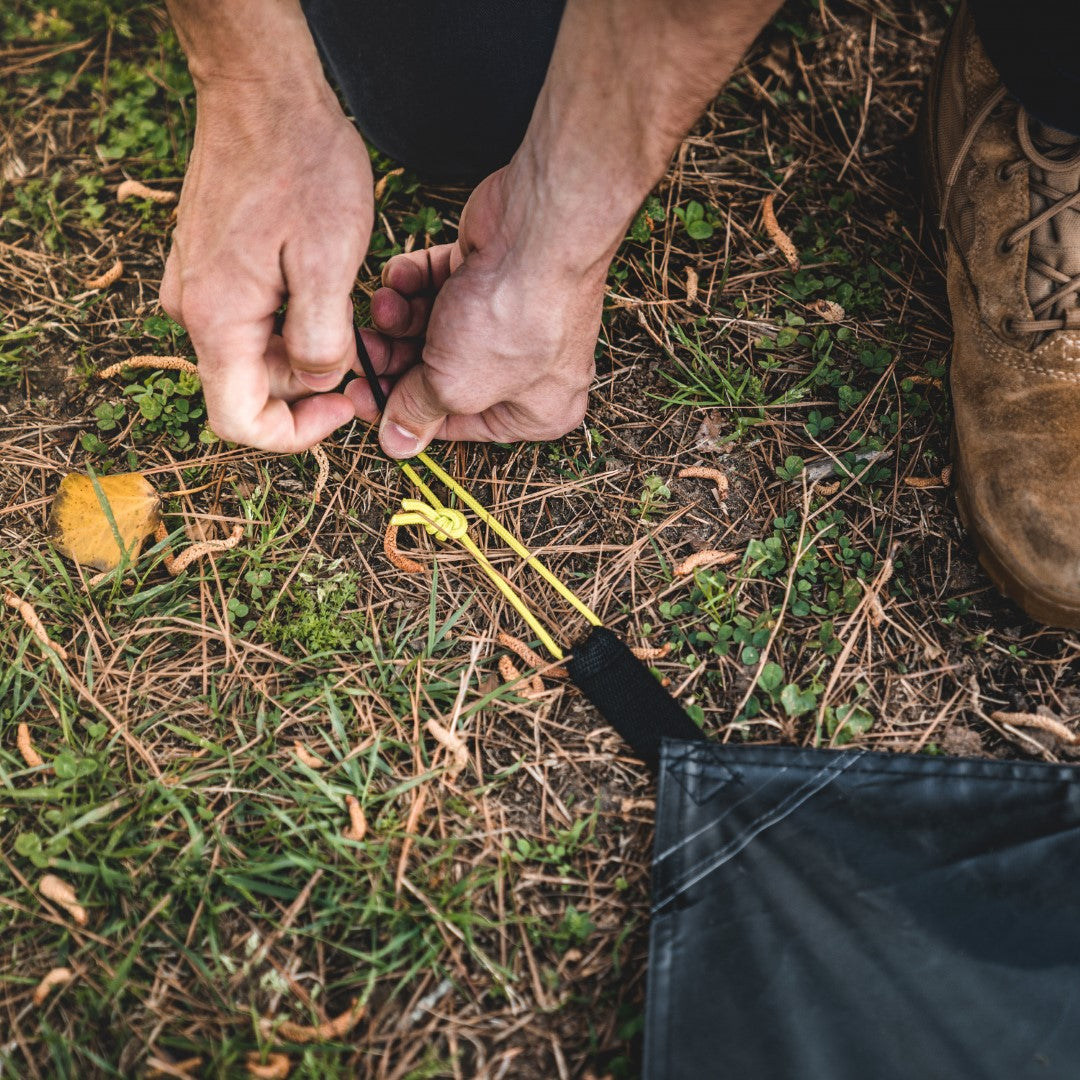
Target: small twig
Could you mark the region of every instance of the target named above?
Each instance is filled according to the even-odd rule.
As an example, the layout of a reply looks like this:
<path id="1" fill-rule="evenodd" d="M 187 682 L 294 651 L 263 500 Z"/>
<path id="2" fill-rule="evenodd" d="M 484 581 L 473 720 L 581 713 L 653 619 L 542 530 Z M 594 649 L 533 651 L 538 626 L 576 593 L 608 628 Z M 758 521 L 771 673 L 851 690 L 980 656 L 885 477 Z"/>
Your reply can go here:
<path id="1" fill-rule="evenodd" d="M 74 978 L 73 972 L 68 967 L 58 967 L 49 971 L 41 980 L 33 992 L 32 1001 L 35 1006 L 41 1006 L 54 988 L 66 984 Z"/>
<path id="2" fill-rule="evenodd" d="M 98 372 L 98 377 L 102 379 L 114 377 L 129 368 L 154 368 L 180 371 L 199 378 L 199 372 L 197 366 L 185 358 L 173 356 L 135 355 L 113 364 Z"/>
<path id="3" fill-rule="evenodd" d="M 420 563 L 402 553 L 397 547 L 398 526 L 391 523 L 387 528 L 384 538 L 384 551 L 389 561 L 398 569 L 406 573 L 418 573 L 424 571 L 424 566 Z"/>
<path id="4" fill-rule="evenodd" d="M 210 540 L 190 545 L 178 555 L 174 555 L 167 544 L 168 534 L 163 522 L 159 522 L 154 536 L 157 543 L 166 545 L 162 552 L 164 566 L 173 577 L 183 572 L 194 561 L 207 555 L 214 554 L 234 549 L 238 545 L 244 534 L 244 527 L 239 524 L 235 525 L 230 536 L 221 540 Z"/>
<path id="5" fill-rule="evenodd" d="M 675 576 L 686 576 L 705 566 L 722 566 L 738 561 L 741 556 L 736 552 L 709 549 L 697 552 L 691 555 L 674 567 Z"/>
<path id="6" fill-rule="evenodd" d="M 452 758 L 452 763 L 446 772 L 452 781 L 468 764 L 469 760 L 468 749 L 463 739 L 454 731 L 448 729 L 433 718 L 429 718 L 425 724 L 425 728 L 434 739 L 449 752 Z"/>
<path id="7" fill-rule="evenodd" d="M 310 450 L 318 465 L 318 473 L 312 495 L 313 503 L 318 504 L 329 477 L 330 463 L 327 455 L 321 444 L 314 444 Z"/>
<path id="8" fill-rule="evenodd" d="M 729 482 L 725 473 L 718 468 L 703 466 L 692 466 L 681 469 L 677 474 L 677 478 L 691 478 L 710 479 L 715 482 L 719 498 L 722 502 L 726 498 L 729 491 Z"/>
<path id="9" fill-rule="evenodd" d="M 4 589 L 4 601 L 7 606 L 17 611 L 27 626 L 40 643 L 52 651 L 62 660 L 66 662 L 69 658 L 66 650 L 50 638 L 34 608 L 29 602 L 16 596 L 10 590 Z"/>
<path id="10" fill-rule="evenodd" d="M 109 269 L 98 275 L 85 280 L 83 284 L 86 289 L 98 290 L 107 288 L 120 279 L 124 270 L 124 266 L 121 260 L 117 259 Z"/>
<path id="11" fill-rule="evenodd" d="M 792 271 L 796 272 L 800 269 L 801 264 L 797 249 L 787 233 L 782 230 L 775 215 L 774 204 L 774 195 L 770 193 L 764 197 L 762 205 L 762 221 L 766 232 L 770 239 L 784 257 Z"/>
<path id="12" fill-rule="evenodd" d="M 358 799 L 350 794 L 345 797 L 346 805 L 350 819 L 350 826 L 342 832 L 346 839 L 358 842 L 362 841 L 366 835 L 367 829 L 367 821 L 362 807 Z"/>
<path id="13" fill-rule="evenodd" d="M 31 768 L 44 766 L 44 761 L 34 747 L 32 742 L 28 725 L 24 722 L 17 725 L 16 745 L 26 765 Z"/>
<path id="14" fill-rule="evenodd" d="M 159 204 L 169 204 L 175 202 L 177 197 L 175 192 L 159 189 L 151 188 L 140 182 L 129 179 L 121 182 L 116 191 L 117 201 L 123 202 L 130 198 L 145 198 Z"/>
<path id="15" fill-rule="evenodd" d="M 47 874 L 39 882 L 38 889 L 42 896 L 66 910 L 78 925 L 85 926 L 88 920 L 87 912 L 79 903 L 75 890 L 70 884 L 55 875 Z"/>

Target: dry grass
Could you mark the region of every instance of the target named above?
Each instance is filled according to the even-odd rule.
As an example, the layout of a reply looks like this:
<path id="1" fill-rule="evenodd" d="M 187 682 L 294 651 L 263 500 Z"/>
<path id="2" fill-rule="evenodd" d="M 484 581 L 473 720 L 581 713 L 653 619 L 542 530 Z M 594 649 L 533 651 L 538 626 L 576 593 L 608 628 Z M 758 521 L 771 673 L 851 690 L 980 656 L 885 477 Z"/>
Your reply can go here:
<path id="1" fill-rule="evenodd" d="M 164 397 L 162 376 L 134 370 L 105 385 L 90 372 L 138 353 L 192 355 L 154 304 L 171 222 L 167 205 L 114 196 L 125 176 L 177 190 L 192 106 L 159 10 L 132 8 L 132 36 L 74 23 L 30 37 L 36 7 L 18 2 L 0 46 L 0 281 L 0 585 L 29 602 L 68 659 L 41 647 L 14 610 L 0 611 L 0 912 L 0 1062 L 19 1076 L 176 1074 L 231 1075 L 290 1031 L 323 1031 L 331 1042 L 287 1046 L 295 1076 L 460 1077 L 634 1076 L 643 994 L 651 807 L 648 780 L 569 685 L 548 680 L 534 701 L 500 684 L 498 631 L 522 634 L 518 620 L 454 547 L 424 553 L 425 575 L 400 575 L 382 553 L 387 516 L 409 488 L 360 424 L 325 444 L 330 479 L 316 505 L 317 462 L 198 443 L 198 418 L 144 420 L 138 397 L 198 402 L 197 390 Z M 653 664 L 714 738 L 1066 760 L 1074 750 L 1053 725 L 1019 726 L 1004 714 L 1042 715 L 1075 728 L 1077 639 L 1034 626 L 993 593 L 963 541 L 944 487 L 913 488 L 908 478 L 942 475 L 948 406 L 939 384 L 950 341 L 942 287 L 924 236 L 906 149 L 942 16 L 936 4 L 881 3 L 793 5 L 686 141 L 615 266 L 588 429 L 550 446 L 443 448 L 441 460 L 633 643 L 672 647 Z M 219 540 L 242 526 L 240 545 L 170 577 L 163 544 L 92 591 L 45 541 L 47 507 L 63 473 L 89 463 L 100 470 L 142 468 L 162 491 L 173 546 Z M 426 242 L 406 231 L 419 206 L 436 206 L 449 232 L 465 193 L 422 189 L 381 161 L 382 245 Z M 479 530 L 495 561 L 572 641 L 582 621 Z M 48 871 L 72 883 L 88 920 L 81 928 L 38 902 L 35 883 Z M 761 227 L 766 195 L 801 257 L 796 275 Z M 738 551 L 739 562 L 677 578 L 673 566 L 705 550 Z M 674 210 L 703 206 L 714 235 L 694 241 Z M 28 771 L 15 743 L 24 722 L 49 770 Z M 124 275 L 104 291 L 87 290 L 87 280 L 121 258 Z M 75 976 L 35 1005 L 40 980 L 61 965 Z M 721 468 L 730 485 L 678 474 L 687 465 Z M 99 155 L 121 131 L 131 143 L 121 158 Z M 382 259 L 365 263 L 359 290 L 371 289 Z"/>

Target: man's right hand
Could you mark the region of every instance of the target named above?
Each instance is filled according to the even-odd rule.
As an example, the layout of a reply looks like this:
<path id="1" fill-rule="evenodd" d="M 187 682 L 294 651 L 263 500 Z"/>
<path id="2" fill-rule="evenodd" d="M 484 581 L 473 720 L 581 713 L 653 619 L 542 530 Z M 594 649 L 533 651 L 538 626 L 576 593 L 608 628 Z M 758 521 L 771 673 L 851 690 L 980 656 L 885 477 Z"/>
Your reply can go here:
<path id="1" fill-rule="evenodd" d="M 178 220 L 161 287 L 161 303 L 168 314 L 187 329 L 197 354 L 211 430 L 224 439 L 278 452 L 297 452 L 317 442 L 354 417 L 353 404 L 343 394 L 327 394 L 357 362 L 352 330 L 351 291 L 369 239 L 373 213 L 371 164 L 362 139 L 342 111 L 315 61 L 298 73 L 281 71 L 268 61 L 264 71 L 210 69 L 196 75 L 198 113 L 193 150 L 179 205 Z M 282 336 L 272 334 L 275 312 L 288 301 Z"/>

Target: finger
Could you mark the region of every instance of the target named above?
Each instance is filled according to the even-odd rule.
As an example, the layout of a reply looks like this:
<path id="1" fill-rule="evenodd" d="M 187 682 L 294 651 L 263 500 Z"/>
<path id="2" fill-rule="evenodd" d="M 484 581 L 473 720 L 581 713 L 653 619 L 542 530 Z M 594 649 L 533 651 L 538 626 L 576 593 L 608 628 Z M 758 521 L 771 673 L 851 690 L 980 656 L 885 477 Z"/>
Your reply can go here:
<path id="1" fill-rule="evenodd" d="M 353 312 L 350 293 L 359 261 L 353 267 L 350 260 L 343 264 L 352 267 L 335 275 L 312 261 L 309 255 L 293 252 L 287 244 L 282 250 L 281 261 L 289 298 L 282 332 L 290 363 L 300 381 L 315 391 L 331 390 L 350 368 L 355 355 L 352 327 Z"/>
<path id="2" fill-rule="evenodd" d="M 461 263 L 462 258 L 458 245 L 454 243 L 436 246 L 432 248 L 396 255 L 385 264 L 382 271 L 382 284 L 407 297 L 425 293 L 436 293 Z"/>
<path id="3" fill-rule="evenodd" d="M 374 325 L 381 333 L 394 337 L 415 337 L 421 335 L 426 328 L 432 307 L 433 297 L 424 295 L 407 297 L 390 288 L 383 287 L 375 291 L 371 300 L 371 314 Z"/>
<path id="4" fill-rule="evenodd" d="M 200 371 L 210 427 L 221 439 L 275 452 L 296 453 L 320 441 L 354 416 L 352 403 L 342 394 L 321 394 L 290 404 L 270 397 L 271 373 L 265 358 L 269 343 L 272 318 L 226 326 L 216 325 L 212 331 L 193 334 L 193 344 L 200 361 Z"/>
<path id="5" fill-rule="evenodd" d="M 379 437 L 383 450 L 392 458 L 408 458 L 414 456 L 425 448 L 441 427 L 449 411 L 432 384 L 429 369 L 422 363 L 418 363 L 403 374 L 393 387 L 380 426 Z"/>

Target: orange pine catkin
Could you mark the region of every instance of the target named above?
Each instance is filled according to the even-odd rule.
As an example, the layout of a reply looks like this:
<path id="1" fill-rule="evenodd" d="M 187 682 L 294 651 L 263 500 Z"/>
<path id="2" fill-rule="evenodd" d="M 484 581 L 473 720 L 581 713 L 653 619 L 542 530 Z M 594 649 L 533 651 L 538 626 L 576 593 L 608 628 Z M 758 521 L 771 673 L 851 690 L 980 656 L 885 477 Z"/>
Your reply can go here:
<path id="1" fill-rule="evenodd" d="M 767 235 L 783 256 L 794 273 L 800 269 L 801 264 L 797 249 L 788 235 L 780 226 L 776 217 L 774 206 L 774 196 L 771 192 L 764 197 L 762 205 L 762 221 Z"/>

